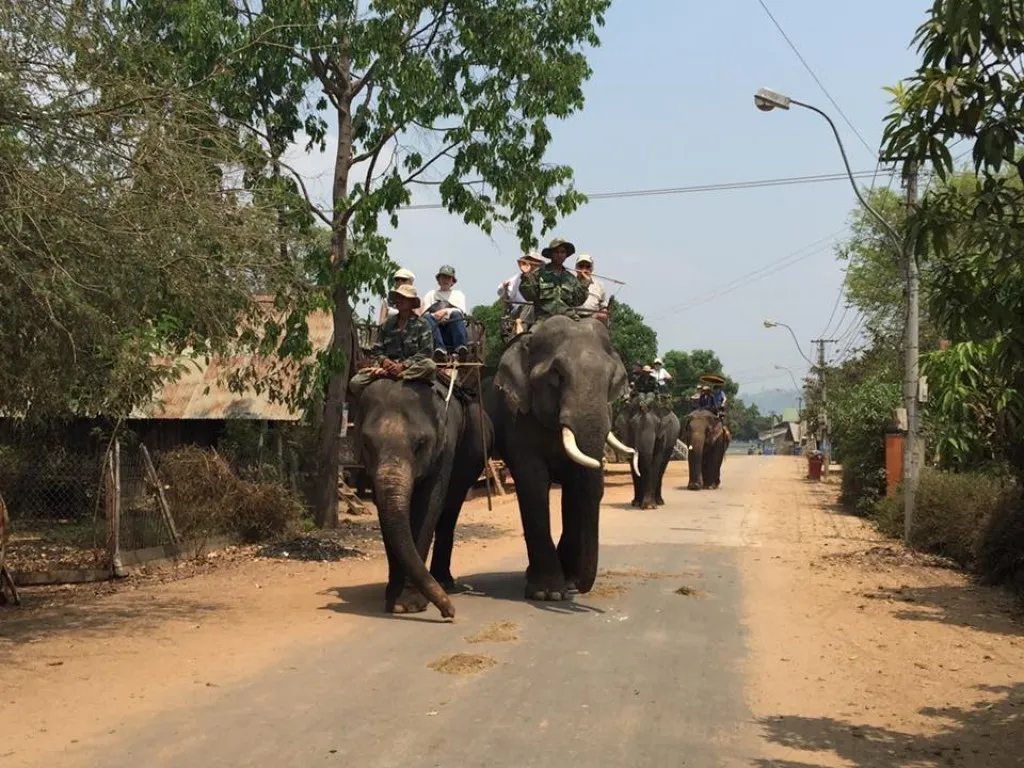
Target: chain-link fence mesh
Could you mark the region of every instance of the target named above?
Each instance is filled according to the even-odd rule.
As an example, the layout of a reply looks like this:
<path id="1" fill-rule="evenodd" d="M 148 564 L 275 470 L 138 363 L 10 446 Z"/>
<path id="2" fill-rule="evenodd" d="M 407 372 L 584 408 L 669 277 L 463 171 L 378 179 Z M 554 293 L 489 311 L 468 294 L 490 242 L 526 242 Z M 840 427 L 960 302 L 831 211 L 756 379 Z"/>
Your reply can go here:
<path id="1" fill-rule="evenodd" d="M 108 548 L 108 533 L 105 510 L 108 502 L 103 482 L 104 454 L 98 451 L 86 450 L 75 451 L 52 445 L 27 442 L 0 445 L 0 489 L 8 509 L 10 524 L 7 564 L 11 570 L 21 572 L 104 567 Z"/>

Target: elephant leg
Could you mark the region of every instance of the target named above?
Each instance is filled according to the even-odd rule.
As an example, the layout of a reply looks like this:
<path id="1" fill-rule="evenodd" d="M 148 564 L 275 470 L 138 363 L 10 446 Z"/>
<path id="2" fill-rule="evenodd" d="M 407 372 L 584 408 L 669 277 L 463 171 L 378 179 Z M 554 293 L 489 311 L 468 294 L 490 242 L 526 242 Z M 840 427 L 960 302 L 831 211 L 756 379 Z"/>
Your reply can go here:
<path id="1" fill-rule="evenodd" d="M 434 477 L 421 482 L 414 491 L 410 503 L 410 524 L 418 555 L 425 562 L 435 521 L 431 520 L 430 499 L 437 481 Z M 401 590 L 391 610 L 396 613 L 416 613 L 425 611 L 429 605 L 427 598 L 410 582 L 407 576 L 403 580 Z"/>
<path id="2" fill-rule="evenodd" d="M 457 590 L 456 582 L 451 572 L 451 561 L 454 543 L 454 532 L 468 491 L 479 476 L 483 466 L 482 455 L 478 462 L 460 460 L 457 468 L 453 472 L 443 507 L 434 535 L 433 551 L 431 556 L 430 573 L 441 585 L 449 593 Z"/>
<path id="3" fill-rule="evenodd" d="M 509 465 L 515 482 L 528 559 L 526 597 L 533 600 L 556 601 L 564 599 L 567 594 L 566 582 L 556 548 L 552 539 L 550 521 L 550 475 L 546 466 L 539 458 L 531 457 L 527 458 L 517 457 L 517 461 Z"/>
<path id="4" fill-rule="evenodd" d="M 661 506 L 665 504 L 663 496 L 662 487 L 664 475 L 667 469 L 672 453 L 673 445 L 663 445 L 661 453 L 659 457 L 659 463 L 657 469 L 655 493 L 655 500 L 657 505 Z"/>
<path id="5" fill-rule="evenodd" d="M 568 485 L 563 485 L 561 498 L 562 532 L 557 547 L 558 556 L 568 589 L 574 591 L 578 589 L 581 546 L 581 530 L 582 518 L 578 500 L 573 499 L 571 480 Z"/>

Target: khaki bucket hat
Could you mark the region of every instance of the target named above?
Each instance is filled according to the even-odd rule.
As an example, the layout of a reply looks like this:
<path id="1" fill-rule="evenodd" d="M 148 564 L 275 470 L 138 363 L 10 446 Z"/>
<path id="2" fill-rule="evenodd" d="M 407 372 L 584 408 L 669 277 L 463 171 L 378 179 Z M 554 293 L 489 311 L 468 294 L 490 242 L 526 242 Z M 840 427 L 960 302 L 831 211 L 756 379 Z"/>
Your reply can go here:
<path id="1" fill-rule="evenodd" d="M 404 268 L 399 268 L 393 275 L 393 279 L 406 279 L 412 281 L 416 280 L 414 273 L 409 270 Z"/>
<path id="2" fill-rule="evenodd" d="M 414 309 L 419 308 L 422 304 L 415 287 L 411 285 L 405 284 L 391 290 L 388 297 L 392 299 L 399 297 L 415 300 Z"/>
<path id="3" fill-rule="evenodd" d="M 532 252 L 521 255 L 517 260 L 517 262 L 526 262 L 536 266 L 544 265 L 544 262 L 540 255 L 535 252 Z"/>

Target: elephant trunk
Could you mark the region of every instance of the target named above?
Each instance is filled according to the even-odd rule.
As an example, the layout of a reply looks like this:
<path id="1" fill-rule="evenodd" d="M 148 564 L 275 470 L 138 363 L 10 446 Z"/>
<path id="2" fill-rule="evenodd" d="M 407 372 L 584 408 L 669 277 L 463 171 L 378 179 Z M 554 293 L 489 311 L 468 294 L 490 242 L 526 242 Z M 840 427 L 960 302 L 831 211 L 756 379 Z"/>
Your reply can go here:
<path id="1" fill-rule="evenodd" d="M 383 541 L 387 550 L 392 553 L 401 565 L 409 581 L 432 603 L 437 607 L 444 618 L 454 618 L 455 612 L 452 602 L 439 584 L 430 574 L 416 547 L 410 523 L 410 504 L 412 495 L 413 481 L 411 469 L 407 466 L 389 464 L 378 467 L 373 481 L 377 496 L 378 516 Z M 393 610 L 394 604 L 388 604 L 387 610 Z"/>
<path id="2" fill-rule="evenodd" d="M 695 431 L 689 426 L 685 432 L 688 446 L 688 458 L 689 476 L 688 489 L 693 490 L 701 490 L 703 486 L 703 471 L 705 440 L 704 431 Z"/>
<path id="3" fill-rule="evenodd" d="M 581 530 L 579 568 L 577 587 L 581 593 L 588 593 L 592 588 L 596 579 L 598 567 L 599 539 L 599 515 L 600 503 L 594 506 L 593 511 L 587 510 L 583 516 Z"/>
<path id="4" fill-rule="evenodd" d="M 655 484 L 656 478 L 655 463 L 656 425 L 649 423 L 651 419 L 641 420 L 635 441 L 636 443 L 638 461 L 641 471 L 637 473 L 640 478 L 640 486 L 642 490 L 641 500 L 641 508 L 648 509 L 656 507 L 655 496 Z"/>

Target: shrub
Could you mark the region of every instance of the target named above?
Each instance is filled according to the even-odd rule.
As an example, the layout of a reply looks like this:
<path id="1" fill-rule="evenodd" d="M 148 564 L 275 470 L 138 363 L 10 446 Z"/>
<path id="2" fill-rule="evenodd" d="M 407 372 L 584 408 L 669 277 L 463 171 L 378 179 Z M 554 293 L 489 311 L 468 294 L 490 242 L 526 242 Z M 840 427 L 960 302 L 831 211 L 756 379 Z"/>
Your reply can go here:
<path id="1" fill-rule="evenodd" d="M 963 567 L 974 571 L 990 584 L 1015 584 L 1024 589 L 1024 499 L 1018 486 L 1004 477 L 981 473 L 952 473 L 923 468 L 919 486 L 911 544 L 915 549 L 947 557 Z M 903 498 L 879 500 L 874 509 L 874 522 L 882 533 L 895 537 L 902 536 L 904 523 Z"/>
<path id="2" fill-rule="evenodd" d="M 1019 488 L 1007 492 L 988 520 L 979 537 L 976 569 L 984 582 L 990 584 L 1008 584 L 1024 597 L 1024 495 Z"/>
<path id="3" fill-rule="evenodd" d="M 160 460 L 159 475 L 165 487 L 165 494 L 181 536 L 186 539 L 199 541 L 214 535 L 233 534 L 250 543 L 292 535 L 300 529 L 304 508 L 300 500 L 286 487 L 277 483 L 257 481 L 239 478 L 224 459 L 214 451 L 186 446 L 163 454 Z"/>

